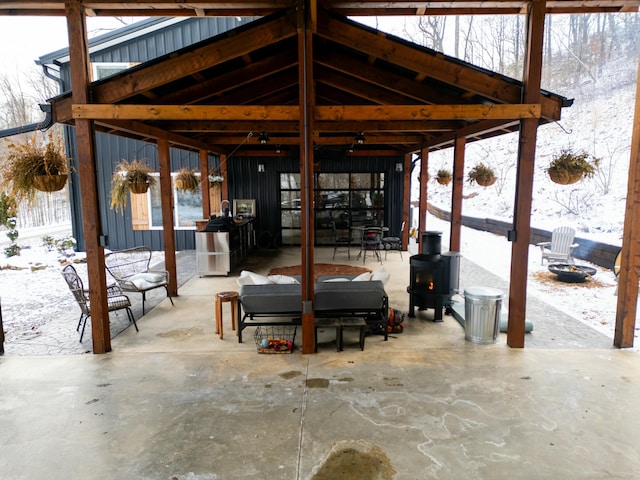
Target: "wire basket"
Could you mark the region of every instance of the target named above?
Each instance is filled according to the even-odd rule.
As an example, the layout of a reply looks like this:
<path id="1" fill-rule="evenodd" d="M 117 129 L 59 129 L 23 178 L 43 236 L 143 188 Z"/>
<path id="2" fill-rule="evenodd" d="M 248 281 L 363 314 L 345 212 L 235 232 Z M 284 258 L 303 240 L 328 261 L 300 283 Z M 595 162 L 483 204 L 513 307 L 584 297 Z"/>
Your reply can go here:
<path id="1" fill-rule="evenodd" d="M 257 326 L 254 337 L 258 353 L 269 354 L 278 354 L 291 353 L 293 349 L 297 326 Z"/>

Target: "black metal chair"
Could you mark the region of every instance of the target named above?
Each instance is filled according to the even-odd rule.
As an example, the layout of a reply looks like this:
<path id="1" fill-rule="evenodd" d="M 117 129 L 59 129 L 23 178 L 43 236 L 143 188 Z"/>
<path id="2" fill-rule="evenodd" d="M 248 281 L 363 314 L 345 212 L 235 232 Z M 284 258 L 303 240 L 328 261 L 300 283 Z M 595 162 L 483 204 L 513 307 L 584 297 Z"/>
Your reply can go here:
<path id="1" fill-rule="evenodd" d="M 395 237 L 389 236 L 382 238 L 382 245 L 385 252 L 385 259 L 386 261 L 388 251 L 398 251 L 402 260 L 403 260 L 402 253 L 402 236 L 405 226 L 405 222 L 402 222 L 400 231 L 399 236 Z"/>
<path id="2" fill-rule="evenodd" d="M 373 252 L 380 263 L 382 263 L 382 259 L 380 255 L 380 250 L 382 243 L 382 237 L 383 231 L 382 227 L 367 227 L 363 230 L 361 251 L 363 258 L 363 264 L 366 262 L 367 252 Z"/>
<path id="3" fill-rule="evenodd" d="M 82 325 L 82 330 L 80 334 L 80 343 L 82 340 L 87 320 L 91 315 L 90 305 L 88 291 L 84 288 L 82 280 L 76 270 L 72 265 L 68 265 L 62 270 L 62 274 L 77 302 L 81 310 L 81 314 L 79 320 L 76 330 L 77 332 Z M 114 284 L 107 287 L 107 304 L 109 312 L 121 310 L 125 310 L 128 316 L 130 322 L 134 324 L 136 331 L 139 331 L 133 314 L 131 310 L 131 302 L 118 285 Z"/>
<path id="4" fill-rule="evenodd" d="M 350 259 L 350 249 L 352 241 L 351 236 L 340 236 L 337 231 L 336 224 L 335 226 L 335 221 L 331 221 L 330 223 L 333 234 L 334 240 L 334 247 L 333 258 L 335 261 L 335 256 L 339 248 L 345 248 L 348 255 L 348 259 Z"/>

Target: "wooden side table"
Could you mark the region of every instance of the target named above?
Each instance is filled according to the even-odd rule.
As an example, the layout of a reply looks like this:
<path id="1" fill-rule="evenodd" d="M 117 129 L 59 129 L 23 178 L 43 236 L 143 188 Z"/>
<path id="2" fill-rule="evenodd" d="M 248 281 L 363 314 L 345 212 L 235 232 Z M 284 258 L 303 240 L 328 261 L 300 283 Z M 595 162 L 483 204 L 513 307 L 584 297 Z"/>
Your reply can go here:
<path id="1" fill-rule="evenodd" d="M 225 302 L 230 302 L 232 324 L 232 330 L 236 330 L 236 316 L 238 313 L 238 305 L 239 293 L 234 291 L 224 291 L 216 294 L 215 305 L 215 314 L 216 326 L 215 333 L 219 334 L 219 338 L 223 340 L 223 319 L 222 304 Z"/>
<path id="2" fill-rule="evenodd" d="M 342 346 L 340 341 L 341 337 L 340 332 L 341 324 L 340 319 L 336 318 L 319 318 L 315 320 L 315 353 L 318 349 L 318 330 L 321 329 L 334 328 L 336 333 L 336 349 L 338 352 L 342 350 Z"/>
<path id="3" fill-rule="evenodd" d="M 343 350 L 343 330 L 346 328 L 359 328 L 359 345 L 362 352 L 364 349 L 365 341 L 365 337 L 367 326 L 366 322 L 364 318 L 356 317 L 344 317 L 340 319 L 340 330 L 339 334 L 340 340 L 340 350 Z"/>

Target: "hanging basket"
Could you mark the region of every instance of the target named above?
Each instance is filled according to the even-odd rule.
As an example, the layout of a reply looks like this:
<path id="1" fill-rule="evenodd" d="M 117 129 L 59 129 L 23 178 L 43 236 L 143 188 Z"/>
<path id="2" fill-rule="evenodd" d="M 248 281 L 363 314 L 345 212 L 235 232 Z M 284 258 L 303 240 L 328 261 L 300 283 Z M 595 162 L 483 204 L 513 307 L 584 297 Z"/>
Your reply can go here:
<path id="1" fill-rule="evenodd" d="M 581 180 L 583 176 L 582 172 L 571 173 L 565 170 L 553 170 L 549 169 L 548 172 L 550 179 L 555 183 L 563 185 L 567 185 L 576 183 Z"/>
<path id="2" fill-rule="evenodd" d="M 481 186 L 486 187 L 493 185 L 496 181 L 497 178 L 494 176 L 490 177 L 478 177 L 475 179 L 477 184 Z"/>
<path id="3" fill-rule="evenodd" d="M 40 191 L 47 192 L 54 192 L 63 189 L 66 184 L 68 178 L 68 174 L 60 174 L 58 175 L 40 175 L 33 177 L 32 184 L 33 182 L 33 187 Z"/>
<path id="4" fill-rule="evenodd" d="M 452 179 L 451 177 L 436 177 L 436 181 L 441 185 L 445 185 L 445 186 L 451 183 Z"/>
<path id="5" fill-rule="evenodd" d="M 143 194 L 147 192 L 150 185 L 146 182 L 139 181 L 141 182 L 132 182 L 129 186 L 130 191 L 135 194 Z"/>

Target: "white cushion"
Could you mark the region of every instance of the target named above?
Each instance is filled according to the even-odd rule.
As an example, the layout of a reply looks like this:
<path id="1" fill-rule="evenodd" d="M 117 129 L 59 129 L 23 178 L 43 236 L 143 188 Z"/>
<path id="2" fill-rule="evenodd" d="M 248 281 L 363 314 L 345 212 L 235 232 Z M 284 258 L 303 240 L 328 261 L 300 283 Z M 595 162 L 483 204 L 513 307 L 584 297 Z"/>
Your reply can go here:
<path id="1" fill-rule="evenodd" d="M 346 278 L 331 278 L 323 281 L 323 283 L 340 282 L 349 282 L 350 280 Z"/>
<path id="2" fill-rule="evenodd" d="M 387 272 L 384 268 L 385 267 L 381 267 L 373 272 L 372 272 L 371 276 L 371 280 L 374 281 L 380 281 L 384 284 L 386 284 L 390 279 L 390 273 Z"/>
<path id="3" fill-rule="evenodd" d="M 140 273 L 130 277 L 128 280 L 129 281 L 134 284 L 137 289 L 142 290 L 148 289 L 158 285 L 165 281 L 165 276 L 161 274 L 155 273 Z"/>
<path id="4" fill-rule="evenodd" d="M 275 283 L 266 276 L 254 273 L 254 272 L 242 270 L 240 276 L 236 281 L 239 286 L 248 285 L 260 285 L 271 284 Z"/>
<path id="5" fill-rule="evenodd" d="M 238 286 L 249 285 L 253 284 L 253 282 L 249 274 L 250 272 L 242 270 L 240 275 L 237 279 L 236 281 L 238 285 Z"/>
<path id="6" fill-rule="evenodd" d="M 352 281 L 367 281 L 371 280 L 371 272 L 365 272 L 361 274 L 352 279 Z"/>
<path id="7" fill-rule="evenodd" d="M 279 284 L 297 284 L 301 283 L 294 277 L 285 275 L 270 275 L 267 277 L 272 283 Z"/>

